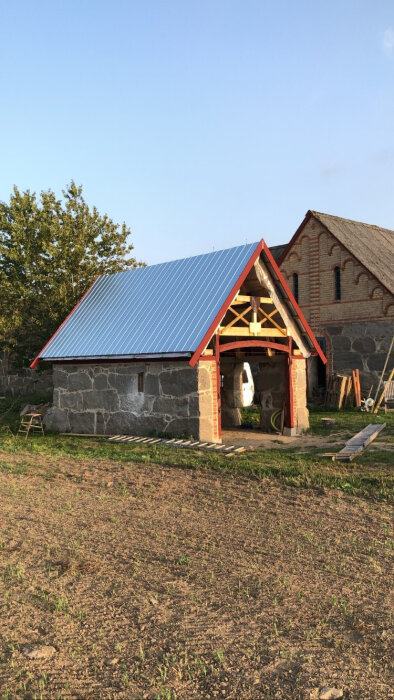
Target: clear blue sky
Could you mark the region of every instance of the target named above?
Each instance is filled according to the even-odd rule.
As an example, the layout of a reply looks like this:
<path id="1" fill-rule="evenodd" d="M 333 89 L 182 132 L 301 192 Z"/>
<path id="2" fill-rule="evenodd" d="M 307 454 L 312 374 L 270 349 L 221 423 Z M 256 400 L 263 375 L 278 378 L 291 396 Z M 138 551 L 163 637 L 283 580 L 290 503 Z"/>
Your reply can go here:
<path id="1" fill-rule="evenodd" d="M 0 1 L 0 156 L 0 199 L 7 200 L 14 184 L 35 191 L 51 188 L 58 193 L 72 179 L 83 185 L 87 201 L 132 228 L 136 256 L 151 263 L 232 246 L 264 237 L 270 245 L 288 241 L 309 208 L 394 228 L 394 4 L 392 0 L 278 0 L 106 0 Z"/>

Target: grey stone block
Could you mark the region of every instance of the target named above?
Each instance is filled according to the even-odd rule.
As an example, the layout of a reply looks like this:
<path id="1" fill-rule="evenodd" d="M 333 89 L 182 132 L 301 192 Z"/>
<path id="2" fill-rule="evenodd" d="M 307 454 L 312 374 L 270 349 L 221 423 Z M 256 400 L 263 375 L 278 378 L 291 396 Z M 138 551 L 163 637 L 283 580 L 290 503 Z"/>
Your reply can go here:
<path id="1" fill-rule="evenodd" d="M 106 425 L 106 434 L 111 435 L 115 434 L 136 435 L 140 434 L 140 422 L 139 417 L 134 414 L 121 411 L 115 412 L 108 415 L 108 419 Z"/>
<path id="2" fill-rule="evenodd" d="M 69 420 L 71 432 L 75 433 L 94 434 L 95 430 L 95 414 L 91 412 L 73 412 L 69 411 Z"/>
<path id="3" fill-rule="evenodd" d="M 193 393 L 198 390 L 198 370 L 195 368 L 183 368 L 172 371 L 164 372 L 160 375 L 160 383 L 163 394 L 173 396 L 183 396 L 187 394 Z"/>
<path id="4" fill-rule="evenodd" d="M 364 336 L 353 340 L 352 345 L 352 349 L 363 354 L 369 354 L 374 353 L 376 349 L 376 345 L 374 339 L 368 336 Z"/>
<path id="5" fill-rule="evenodd" d="M 353 369 L 357 369 L 362 370 L 364 366 L 362 356 L 358 353 L 350 351 L 338 351 L 333 352 L 333 358 L 335 371 L 340 372 L 350 371 Z"/>
<path id="6" fill-rule="evenodd" d="M 68 388 L 68 376 L 69 376 L 67 372 L 58 368 L 54 367 L 53 372 L 53 382 L 55 387 L 60 388 Z"/>
<path id="7" fill-rule="evenodd" d="M 171 416 L 179 416 L 181 417 L 188 416 L 189 412 L 189 402 L 187 397 L 176 397 L 160 396 L 155 398 L 153 406 L 153 412 Z"/>
<path id="8" fill-rule="evenodd" d="M 189 415 L 192 417 L 198 417 L 199 415 L 200 408 L 199 403 L 199 395 L 197 394 L 189 396 Z"/>
<path id="9" fill-rule="evenodd" d="M 68 387 L 70 391 L 76 391 L 90 389 L 92 388 L 92 380 L 89 376 L 88 372 L 82 371 L 78 371 L 69 375 L 68 380 Z"/>
<path id="10" fill-rule="evenodd" d="M 330 336 L 335 336 L 339 335 L 343 332 L 344 326 L 340 325 L 336 325 L 338 326 L 329 326 L 327 329 L 328 332 Z"/>
<path id="11" fill-rule="evenodd" d="M 383 369 L 384 364 L 386 359 L 386 353 L 376 353 L 368 357 L 367 361 L 367 365 L 370 370 L 380 373 Z"/>
<path id="12" fill-rule="evenodd" d="M 145 377 L 144 393 L 150 395 L 158 396 L 160 392 L 159 384 L 159 380 L 158 376 L 150 373 L 148 373 Z"/>
<path id="13" fill-rule="evenodd" d="M 59 407 L 65 409 L 71 409 L 77 411 L 83 410 L 84 406 L 83 407 L 82 392 L 64 392 L 60 395 L 59 402 Z"/>
<path id="14" fill-rule="evenodd" d="M 121 372 L 109 372 L 108 378 L 109 386 L 114 389 L 120 394 L 124 394 L 137 393 L 137 373 L 133 374 Z"/>
<path id="15" fill-rule="evenodd" d="M 109 388 L 108 379 L 108 378 L 107 374 L 101 373 L 97 374 L 95 374 L 93 382 L 93 388 L 96 390 L 104 390 Z"/>
<path id="16" fill-rule="evenodd" d="M 346 335 L 340 335 L 336 336 L 333 336 L 332 341 L 332 346 L 334 355 L 336 351 L 349 351 L 351 347 L 351 343 L 350 338 Z"/>
<path id="17" fill-rule="evenodd" d="M 109 412 L 117 411 L 119 408 L 119 399 L 116 391 L 112 389 L 97 391 L 94 390 L 83 392 L 83 409 L 103 409 Z"/>
<path id="18" fill-rule="evenodd" d="M 136 392 L 138 393 L 131 393 L 123 395 L 119 395 L 119 409 L 123 411 L 128 412 L 139 414 L 144 410 L 146 410 L 149 404 L 147 398 L 144 393 Z"/>
<path id="19" fill-rule="evenodd" d="M 197 418 L 176 418 L 168 423 L 166 430 L 168 433 L 174 437 L 187 436 L 187 437 L 191 436 L 196 437 L 199 433 L 199 422 Z"/>
<path id="20" fill-rule="evenodd" d="M 44 418 L 44 425 L 47 430 L 57 432 L 70 432 L 70 424 L 68 418 L 68 411 L 63 410 L 53 407 L 48 410 Z"/>
<path id="21" fill-rule="evenodd" d="M 109 433 L 106 433 L 106 422 L 107 414 L 106 414 L 102 412 L 97 412 L 96 415 L 96 434 L 99 435 L 104 435 Z"/>

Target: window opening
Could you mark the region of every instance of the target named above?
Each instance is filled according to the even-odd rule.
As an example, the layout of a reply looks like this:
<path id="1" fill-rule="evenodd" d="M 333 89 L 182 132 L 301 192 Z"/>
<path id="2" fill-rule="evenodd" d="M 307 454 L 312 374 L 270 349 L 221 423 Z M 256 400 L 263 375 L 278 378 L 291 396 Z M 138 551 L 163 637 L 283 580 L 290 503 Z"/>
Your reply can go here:
<path id="1" fill-rule="evenodd" d="M 341 299 L 341 275 L 340 266 L 339 268 L 338 266 L 334 268 L 334 277 L 335 297 L 335 301 L 340 301 Z"/>
<path id="2" fill-rule="evenodd" d="M 296 301 L 298 304 L 299 298 L 299 284 L 298 275 L 299 274 L 295 273 L 293 275 L 293 294 Z"/>
<path id="3" fill-rule="evenodd" d="M 140 393 L 144 392 L 144 372 L 140 372 L 142 373 L 138 373 L 138 392 Z"/>

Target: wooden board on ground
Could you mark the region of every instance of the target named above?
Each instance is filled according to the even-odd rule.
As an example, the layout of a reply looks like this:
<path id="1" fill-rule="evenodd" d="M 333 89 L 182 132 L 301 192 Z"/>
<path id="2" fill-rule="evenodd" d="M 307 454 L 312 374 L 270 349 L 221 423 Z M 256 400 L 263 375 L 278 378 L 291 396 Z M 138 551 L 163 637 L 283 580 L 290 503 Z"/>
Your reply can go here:
<path id="1" fill-rule="evenodd" d="M 341 460 L 346 461 L 352 461 L 357 456 L 361 454 L 364 450 L 377 436 L 386 426 L 386 422 L 382 424 L 370 424 L 351 438 L 340 452 L 336 453 L 326 453 L 322 456 L 330 456 L 333 461 Z"/>
<path id="2" fill-rule="evenodd" d="M 248 448 L 242 447 L 237 447 L 234 445 L 229 445 L 218 443 L 210 443 L 199 441 L 193 441 L 185 439 L 177 439 L 146 438 L 138 436 L 116 435 L 115 436 L 107 437 L 107 441 L 114 443 L 134 444 L 155 445 L 159 444 L 164 446 L 177 447 L 189 449 L 193 449 L 208 450 L 223 453 L 227 457 L 237 455 L 245 451 Z"/>

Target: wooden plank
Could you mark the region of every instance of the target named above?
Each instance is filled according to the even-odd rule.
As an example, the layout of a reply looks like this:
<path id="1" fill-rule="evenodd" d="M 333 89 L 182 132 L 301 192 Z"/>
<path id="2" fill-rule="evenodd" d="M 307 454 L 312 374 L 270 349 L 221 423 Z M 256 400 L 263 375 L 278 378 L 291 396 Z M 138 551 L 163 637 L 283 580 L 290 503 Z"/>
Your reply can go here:
<path id="1" fill-rule="evenodd" d="M 338 403 L 338 409 L 341 409 L 342 407 L 346 389 L 347 383 L 347 377 L 342 375 L 341 379 L 339 392 Z"/>
<path id="2" fill-rule="evenodd" d="M 370 424 L 356 434 L 348 441 L 343 449 L 332 457 L 333 461 L 340 460 L 352 461 L 355 457 L 364 451 L 365 449 L 377 436 L 386 426 L 386 422 L 382 424 Z"/>
<path id="3" fill-rule="evenodd" d="M 254 336 L 250 331 L 249 328 L 243 327 L 232 326 L 231 329 L 227 330 L 226 327 L 220 326 L 219 329 L 219 336 L 236 336 L 257 337 L 287 337 L 288 333 L 286 328 L 282 328 L 279 330 L 276 328 L 261 328 L 257 335 Z"/>
<path id="4" fill-rule="evenodd" d="M 251 297 L 250 295 L 244 295 L 238 294 L 236 298 L 233 302 L 232 305 L 237 304 L 250 303 Z M 269 304 L 273 304 L 274 302 L 272 298 L 270 297 L 260 297 L 260 303 Z"/>
<path id="5" fill-rule="evenodd" d="M 377 413 L 385 396 L 386 387 L 386 383 L 385 382 L 384 387 L 384 388 L 379 399 L 374 408 L 373 413 Z M 394 366 L 390 373 L 389 377 L 387 381 L 391 382 L 394 376 Z"/>

